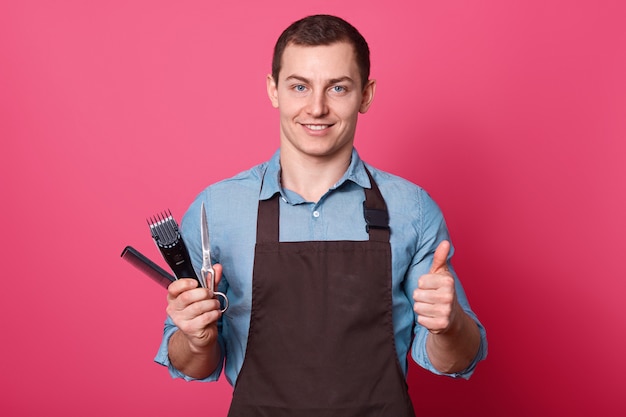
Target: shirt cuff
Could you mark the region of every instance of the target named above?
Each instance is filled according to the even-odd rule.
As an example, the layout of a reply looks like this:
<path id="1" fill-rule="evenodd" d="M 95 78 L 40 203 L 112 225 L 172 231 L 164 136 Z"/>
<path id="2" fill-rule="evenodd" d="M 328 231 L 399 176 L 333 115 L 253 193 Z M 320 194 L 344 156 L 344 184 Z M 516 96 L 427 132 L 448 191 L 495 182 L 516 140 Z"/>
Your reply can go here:
<path id="1" fill-rule="evenodd" d="M 479 362 L 487 357 L 488 348 L 485 329 L 473 314 L 468 313 L 478 325 L 481 337 L 480 345 L 477 353 L 471 364 L 464 371 L 453 373 L 446 373 L 438 371 L 432 364 L 428 356 L 426 348 L 426 340 L 429 333 L 427 329 L 416 323 L 417 327 L 411 353 L 413 360 L 419 365 L 425 369 L 435 374 L 456 378 L 469 379 L 474 372 Z"/>
<path id="2" fill-rule="evenodd" d="M 217 381 L 222 373 L 224 356 L 223 354 L 224 350 L 224 345 L 221 336 L 219 337 L 218 342 L 220 346 L 221 357 L 217 369 L 210 375 L 203 379 L 199 379 L 191 377 L 183 373 L 173 366 L 169 360 L 168 349 L 169 340 L 178 329 L 171 321 L 168 316 L 166 322 L 163 337 L 157 353 L 154 359 L 155 362 L 168 368 L 170 376 L 175 379 L 183 379 L 186 381 L 213 382 Z"/>

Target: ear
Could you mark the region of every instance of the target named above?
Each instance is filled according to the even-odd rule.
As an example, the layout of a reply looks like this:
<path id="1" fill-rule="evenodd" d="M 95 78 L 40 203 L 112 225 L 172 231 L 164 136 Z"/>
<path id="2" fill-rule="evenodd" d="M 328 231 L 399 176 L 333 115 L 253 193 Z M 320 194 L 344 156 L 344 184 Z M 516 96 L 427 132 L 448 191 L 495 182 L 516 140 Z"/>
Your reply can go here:
<path id="1" fill-rule="evenodd" d="M 374 98 L 376 87 L 376 80 L 368 80 L 368 81 L 363 90 L 361 104 L 359 110 L 360 113 L 366 113 L 370 107 Z"/>
<path id="2" fill-rule="evenodd" d="M 268 74 L 266 78 L 267 88 L 267 93 L 270 100 L 274 108 L 278 108 L 278 97 L 277 84 L 274 80 L 271 74 Z"/>

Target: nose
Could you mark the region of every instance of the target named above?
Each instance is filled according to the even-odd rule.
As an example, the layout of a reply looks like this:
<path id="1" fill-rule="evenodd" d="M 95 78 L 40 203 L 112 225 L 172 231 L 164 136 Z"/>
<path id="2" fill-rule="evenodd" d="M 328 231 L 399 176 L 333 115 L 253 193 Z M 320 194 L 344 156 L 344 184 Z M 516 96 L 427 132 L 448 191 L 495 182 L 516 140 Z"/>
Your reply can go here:
<path id="1" fill-rule="evenodd" d="M 319 118 L 324 116 L 328 113 L 327 98 L 325 92 L 322 90 L 316 90 L 309 96 L 308 113 L 313 117 Z"/>

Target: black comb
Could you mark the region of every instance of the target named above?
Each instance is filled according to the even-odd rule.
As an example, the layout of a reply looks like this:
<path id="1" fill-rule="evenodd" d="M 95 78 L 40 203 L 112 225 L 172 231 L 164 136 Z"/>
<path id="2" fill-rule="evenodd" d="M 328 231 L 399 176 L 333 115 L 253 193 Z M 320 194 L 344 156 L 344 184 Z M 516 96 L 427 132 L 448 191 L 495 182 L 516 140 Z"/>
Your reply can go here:
<path id="1" fill-rule="evenodd" d="M 157 283 L 165 288 L 167 288 L 171 282 L 173 282 L 176 278 L 163 269 L 131 246 L 126 246 L 122 252 L 121 257 L 143 272 Z"/>

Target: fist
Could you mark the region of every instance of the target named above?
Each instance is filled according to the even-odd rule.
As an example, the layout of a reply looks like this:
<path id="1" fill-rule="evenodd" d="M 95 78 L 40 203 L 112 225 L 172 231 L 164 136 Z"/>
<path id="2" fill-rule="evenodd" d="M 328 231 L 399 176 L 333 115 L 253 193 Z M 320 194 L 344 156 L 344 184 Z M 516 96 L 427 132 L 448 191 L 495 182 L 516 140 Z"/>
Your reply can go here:
<path id="1" fill-rule="evenodd" d="M 166 312 L 175 324 L 187 337 L 192 345 L 199 347 L 205 346 L 217 338 L 217 321 L 221 315 L 220 304 L 210 289 L 198 287 L 198 280 L 185 278 L 174 281 L 168 288 L 167 304 Z M 214 265 L 216 273 L 216 286 L 221 277 L 221 264 Z"/>
<path id="2" fill-rule="evenodd" d="M 414 306 L 414 310 L 418 318 L 418 323 L 426 328 L 432 333 L 436 334 L 445 333 L 451 326 L 455 319 L 455 313 L 459 308 L 456 297 L 454 277 L 449 271 L 447 261 L 450 250 L 450 243 L 445 240 L 440 243 L 435 252 L 431 268 L 429 273 L 421 276 L 418 281 L 418 287 L 413 291 Z"/>

